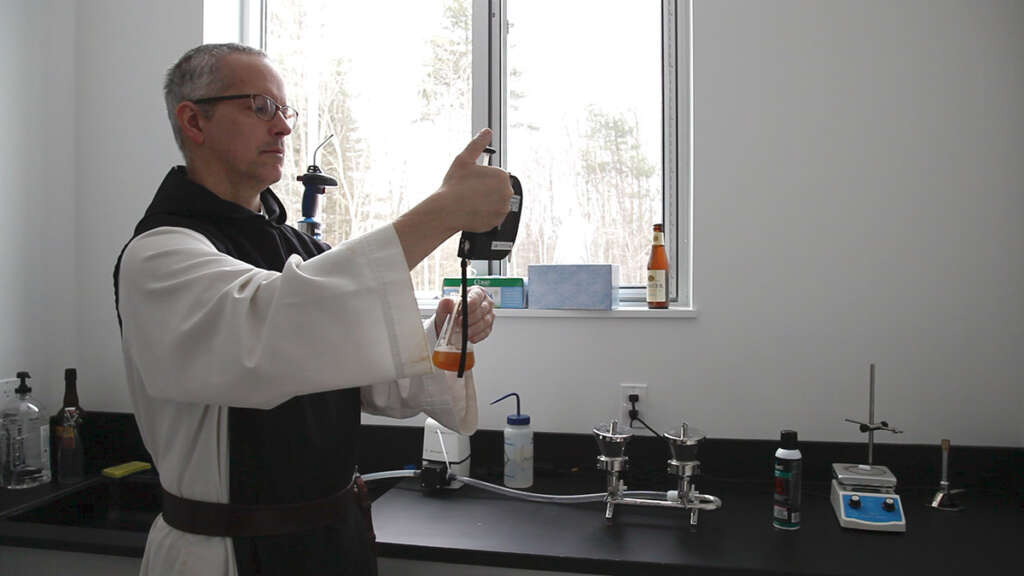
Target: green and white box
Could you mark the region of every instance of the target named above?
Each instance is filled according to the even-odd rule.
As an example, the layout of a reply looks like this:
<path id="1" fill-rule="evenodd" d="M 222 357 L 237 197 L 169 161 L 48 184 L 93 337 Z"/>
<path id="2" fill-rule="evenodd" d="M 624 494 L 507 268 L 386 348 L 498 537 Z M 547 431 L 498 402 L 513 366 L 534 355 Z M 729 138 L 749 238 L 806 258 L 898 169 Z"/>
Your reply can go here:
<path id="1" fill-rule="evenodd" d="M 526 283 L 524 278 L 510 277 L 482 276 L 467 278 L 467 286 L 480 286 L 488 292 L 497 308 L 513 308 L 522 309 L 526 307 Z M 456 296 L 460 294 L 461 278 L 444 278 L 441 297 L 446 297 L 450 295 Z"/>

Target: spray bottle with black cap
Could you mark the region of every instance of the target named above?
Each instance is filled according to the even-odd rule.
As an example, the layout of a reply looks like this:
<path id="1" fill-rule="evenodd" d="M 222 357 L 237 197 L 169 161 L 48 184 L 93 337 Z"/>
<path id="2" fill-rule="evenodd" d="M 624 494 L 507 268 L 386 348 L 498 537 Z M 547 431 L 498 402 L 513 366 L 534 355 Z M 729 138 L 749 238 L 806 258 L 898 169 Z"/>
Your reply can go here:
<path id="1" fill-rule="evenodd" d="M 774 461 L 774 479 L 775 483 L 772 525 L 776 528 L 788 530 L 795 530 L 800 528 L 801 485 L 802 469 L 802 456 L 797 444 L 797 432 L 793 430 L 781 430 L 781 447 L 776 450 Z"/>

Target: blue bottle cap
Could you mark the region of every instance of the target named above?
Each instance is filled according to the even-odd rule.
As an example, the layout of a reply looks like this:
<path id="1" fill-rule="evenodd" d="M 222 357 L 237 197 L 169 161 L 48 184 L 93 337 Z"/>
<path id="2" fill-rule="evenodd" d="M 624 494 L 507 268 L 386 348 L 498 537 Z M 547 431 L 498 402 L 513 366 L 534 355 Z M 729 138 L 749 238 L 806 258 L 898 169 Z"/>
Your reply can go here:
<path id="1" fill-rule="evenodd" d="M 511 414 L 507 416 L 507 424 L 512 425 L 530 425 L 530 416 L 525 414 L 519 414 L 511 415 Z"/>

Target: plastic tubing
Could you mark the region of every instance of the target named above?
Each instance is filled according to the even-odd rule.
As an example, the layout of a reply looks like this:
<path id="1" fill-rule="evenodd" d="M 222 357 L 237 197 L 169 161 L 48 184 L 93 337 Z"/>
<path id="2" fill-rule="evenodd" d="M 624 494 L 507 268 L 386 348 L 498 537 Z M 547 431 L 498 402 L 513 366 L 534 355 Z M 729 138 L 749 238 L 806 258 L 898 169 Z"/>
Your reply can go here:
<path id="1" fill-rule="evenodd" d="M 418 477 L 420 474 L 420 470 L 394 470 L 392 471 L 388 471 L 366 474 L 361 476 L 364 482 L 390 478 Z"/>
<path id="2" fill-rule="evenodd" d="M 455 480 L 461 481 L 466 484 L 508 496 L 532 501 L 558 503 L 580 503 L 605 501 L 607 493 L 597 493 L 574 495 L 558 495 L 540 494 L 516 490 L 467 477 L 455 476 Z M 626 491 L 621 493 L 621 497 L 648 498 L 662 500 L 667 500 L 666 492 L 648 491 Z"/>
<path id="3" fill-rule="evenodd" d="M 479 488 L 511 497 L 538 502 L 561 503 L 567 504 L 605 501 L 607 493 L 597 493 L 573 495 L 556 495 L 532 493 L 508 488 L 468 477 L 455 475 L 450 475 L 451 479 Z M 362 479 L 367 482 L 382 479 L 416 477 L 420 476 L 420 470 L 395 470 L 362 475 Z M 649 491 L 626 491 L 621 493 L 621 497 L 646 498 L 660 500 L 668 500 L 667 492 Z"/>
<path id="4" fill-rule="evenodd" d="M 454 479 L 475 487 L 516 498 L 539 502 L 562 503 L 574 503 L 597 502 L 603 501 L 607 494 L 601 493 L 574 495 L 558 495 L 540 494 L 522 491 L 500 486 L 472 478 L 460 476 L 455 476 Z"/>

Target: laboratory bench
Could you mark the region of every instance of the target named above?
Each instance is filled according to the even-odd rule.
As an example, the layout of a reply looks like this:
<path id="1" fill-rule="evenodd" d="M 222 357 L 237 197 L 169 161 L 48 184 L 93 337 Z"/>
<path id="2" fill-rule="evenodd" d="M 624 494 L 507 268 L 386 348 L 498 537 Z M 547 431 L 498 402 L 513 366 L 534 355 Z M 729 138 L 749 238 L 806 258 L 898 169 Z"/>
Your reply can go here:
<path id="1" fill-rule="evenodd" d="M 819 575 L 863 574 L 867 575 L 1021 573 L 1024 563 L 1018 548 L 1024 529 L 1024 511 L 1006 498 L 982 496 L 967 499 L 967 510 L 946 513 L 926 506 L 932 495 L 920 490 L 901 494 L 909 526 L 904 534 L 841 529 L 832 511 L 826 482 L 805 484 L 801 529 L 790 532 L 771 528 L 772 490 L 762 486 L 703 483 L 700 492 L 718 496 L 724 502 L 719 510 L 701 512 L 696 528 L 690 527 L 688 511 L 617 505 L 611 525 L 605 522 L 603 503 L 558 504 L 521 501 L 465 485 L 456 494 L 424 495 L 413 480 L 405 480 L 374 503 L 374 519 L 382 556 L 524 569 L 601 574 L 796 574 Z"/>
<path id="2" fill-rule="evenodd" d="M 67 486 L 52 483 L 36 487 L 16 490 L 0 489 L 0 545 L 141 558 L 149 527 L 160 511 L 160 485 L 155 473 L 143 473 L 117 480 L 110 479 L 94 472 L 81 481 Z"/>
<path id="3" fill-rule="evenodd" d="M 613 522 L 606 524 L 604 503 L 558 504 L 522 501 L 469 486 L 438 493 L 424 493 L 414 478 L 370 482 L 379 554 L 383 562 L 413 562 L 426 566 L 485 566 L 511 573 L 518 571 L 600 574 L 874 574 L 1022 573 L 1024 565 L 1019 549 L 1024 528 L 1021 483 L 1024 479 L 1024 449 L 953 447 L 949 479 L 954 487 L 968 487 L 962 512 L 943 512 L 926 506 L 938 481 L 938 447 L 875 444 L 875 459 L 889 465 L 897 476 L 907 523 L 906 533 L 869 532 L 840 528 L 830 504 L 828 488 L 829 463 L 863 457 L 863 444 L 801 442 L 804 459 L 802 528 L 793 532 L 772 529 L 771 455 L 777 442 L 706 439 L 699 450 L 704 475 L 697 478 L 698 490 L 721 498 L 722 509 L 701 512 L 696 527 L 690 527 L 688 511 L 616 505 Z M 147 457 L 134 451 L 142 444 L 123 437 L 109 441 L 129 444 L 130 451 L 108 446 L 91 454 L 96 458 L 85 480 L 70 486 L 48 485 L 22 490 L 0 490 L 0 553 L 58 551 L 137 559 L 142 556 L 148 527 L 159 511 L 159 480 L 154 470 L 114 480 L 99 475 L 97 466 Z M 604 492 L 605 476 L 593 466 L 597 450 L 589 434 L 535 434 L 535 492 L 566 494 Z M 423 429 L 412 427 L 363 426 L 359 469 L 364 473 L 400 468 L 418 463 Z M 665 469 L 665 448 L 656 438 L 636 438 L 630 444 L 630 472 L 625 476 L 630 489 L 657 490 L 675 488 Z M 501 476 L 501 432 L 481 430 L 471 438 L 473 477 L 498 484 Z M 128 415 L 115 415 L 111 433 L 128 434 L 135 421 Z"/>

